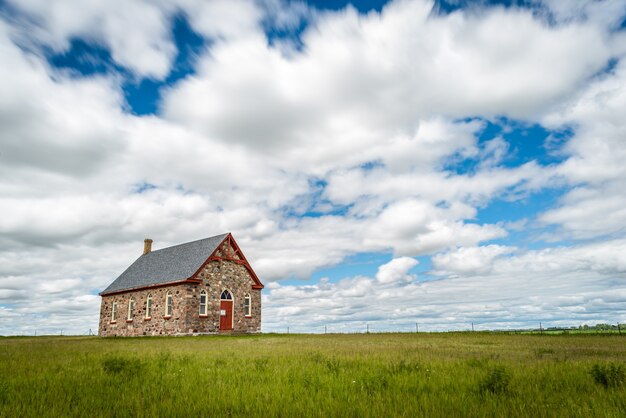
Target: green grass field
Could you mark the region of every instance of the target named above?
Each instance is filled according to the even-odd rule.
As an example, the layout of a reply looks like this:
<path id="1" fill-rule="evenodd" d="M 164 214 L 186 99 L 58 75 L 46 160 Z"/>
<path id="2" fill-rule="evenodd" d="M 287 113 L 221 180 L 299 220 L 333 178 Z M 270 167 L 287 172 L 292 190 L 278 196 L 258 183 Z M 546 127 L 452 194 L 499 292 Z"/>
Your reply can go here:
<path id="1" fill-rule="evenodd" d="M 116 338 L 76 337 L 0 337 L 0 415 L 10 417 L 41 416 L 304 416 L 379 417 L 390 416 L 467 417 L 505 416 L 626 417 L 626 335 L 522 335 L 477 332 L 471 333 L 321 335 L 269 335 L 226 337 Z"/>

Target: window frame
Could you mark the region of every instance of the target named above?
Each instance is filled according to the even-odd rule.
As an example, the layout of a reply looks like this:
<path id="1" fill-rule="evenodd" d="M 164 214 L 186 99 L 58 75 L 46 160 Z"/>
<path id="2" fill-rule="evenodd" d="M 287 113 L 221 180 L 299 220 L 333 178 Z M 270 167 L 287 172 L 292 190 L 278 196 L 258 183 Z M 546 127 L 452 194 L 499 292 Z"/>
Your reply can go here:
<path id="1" fill-rule="evenodd" d="M 131 296 L 128 303 L 127 322 L 132 322 L 134 318 L 135 299 Z"/>
<path id="2" fill-rule="evenodd" d="M 244 296 L 244 316 L 250 318 L 248 317 L 252 317 L 252 306 L 251 295 L 247 292 Z"/>
<path id="3" fill-rule="evenodd" d="M 115 300 L 113 303 L 112 301 L 111 318 L 111 323 L 116 323 L 117 321 L 117 303 Z"/>
<path id="4" fill-rule="evenodd" d="M 152 317 L 152 296 L 149 292 L 146 298 L 146 306 L 145 304 L 146 310 L 144 319 L 146 320 L 150 320 Z"/>
<path id="5" fill-rule="evenodd" d="M 208 294 L 206 290 L 202 289 L 199 296 L 199 316 L 203 317 L 207 317 L 208 315 Z M 202 303 L 202 300 L 204 296 L 204 303 Z"/>
<path id="6" fill-rule="evenodd" d="M 165 301 L 165 313 L 164 318 L 171 318 L 173 314 L 173 296 L 172 294 L 169 290 L 166 294 Z"/>

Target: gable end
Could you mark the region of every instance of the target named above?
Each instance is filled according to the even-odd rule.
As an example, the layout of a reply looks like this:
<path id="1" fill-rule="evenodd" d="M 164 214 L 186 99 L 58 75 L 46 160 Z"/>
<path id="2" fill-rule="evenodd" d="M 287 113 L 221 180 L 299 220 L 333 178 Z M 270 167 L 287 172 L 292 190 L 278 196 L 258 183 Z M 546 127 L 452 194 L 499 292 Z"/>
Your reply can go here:
<path id="1" fill-rule="evenodd" d="M 254 282 L 251 288 L 259 290 L 264 288 L 264 286 L 254 271 L 234 239 L 231 233 L 228 233 L 221 243 L 217 246 L 213 252 L 194 274 L 188 279 L 191 281 L 200 281 L 197 277 L 200 272 L 205 268 L 207 264 L 213 261 L 230 261 L 244 266 Z"/>

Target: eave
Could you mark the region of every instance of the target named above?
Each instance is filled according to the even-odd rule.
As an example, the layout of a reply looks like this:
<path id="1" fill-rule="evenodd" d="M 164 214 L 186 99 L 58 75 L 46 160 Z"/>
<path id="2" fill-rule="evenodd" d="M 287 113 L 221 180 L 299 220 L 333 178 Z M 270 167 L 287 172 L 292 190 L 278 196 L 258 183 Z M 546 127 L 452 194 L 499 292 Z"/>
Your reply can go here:
<path id="1" fill-rule="evenodd" d="M 197 283 L 200 281 L 191 277 L 186 279 L 178 280 L 170 282 L 167 282 L 150 285 L 124 289 L 111 292 L 100 292 L 98 296 L 109 296 L 114 295 L 136 291 L 145 290 L 163 287 L 174 285 L 189 283 Z"/>

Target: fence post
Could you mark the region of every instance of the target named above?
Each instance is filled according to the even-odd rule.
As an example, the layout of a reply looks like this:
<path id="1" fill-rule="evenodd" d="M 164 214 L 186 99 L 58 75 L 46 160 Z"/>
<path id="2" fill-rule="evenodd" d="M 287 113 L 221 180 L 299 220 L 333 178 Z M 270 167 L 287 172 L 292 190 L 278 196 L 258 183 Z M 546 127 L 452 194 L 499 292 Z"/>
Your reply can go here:
<path id="1" fill-rule="evenodd" d="M 619 335 L 621 335 L 621 330 L 619 321 L 617 324 Z"/>
<path id="2" fill-rule="evenodd" d="M 416 326 L 416 333 L 419 333 L 419 329 L 417 321 L 415 324 Z"/>
<path id="3" fill-rule="evenodd" d="M 367 329 L 366 333 L 369 334 L 369 323 L 367 323 L 366 326 Z"/>
<path id="4" fill-rule="evenodd" d="M 540 334 L 543 334 L 543 331 L 542 324 L 540 321 Z"/>
<path id="5" fill-rule="evenodd" d="M 324 334 L 328 333 L 327 332 L 327 327 L 325 324 L 324 329 Z"/>

